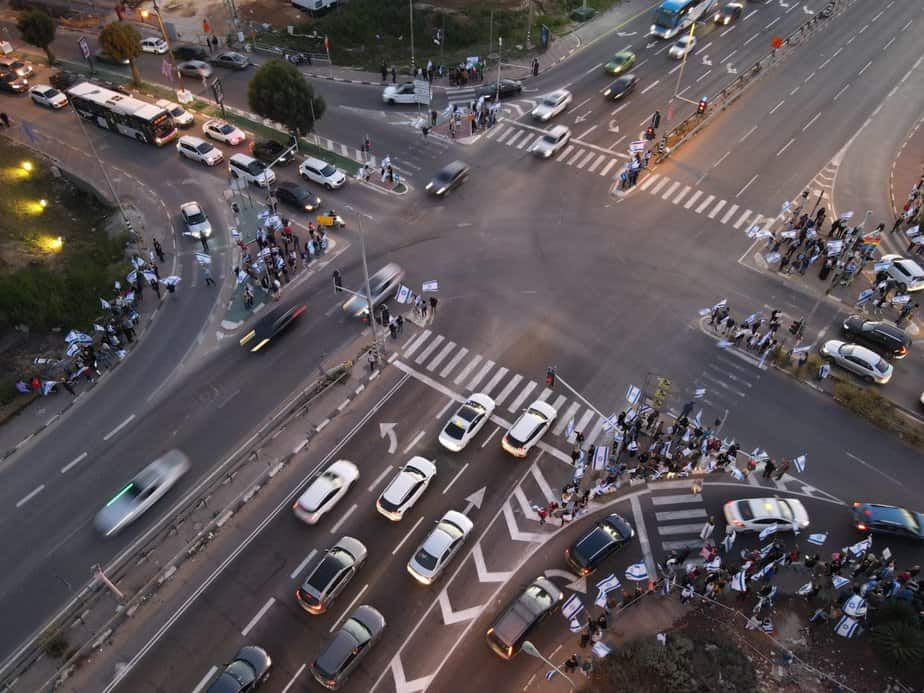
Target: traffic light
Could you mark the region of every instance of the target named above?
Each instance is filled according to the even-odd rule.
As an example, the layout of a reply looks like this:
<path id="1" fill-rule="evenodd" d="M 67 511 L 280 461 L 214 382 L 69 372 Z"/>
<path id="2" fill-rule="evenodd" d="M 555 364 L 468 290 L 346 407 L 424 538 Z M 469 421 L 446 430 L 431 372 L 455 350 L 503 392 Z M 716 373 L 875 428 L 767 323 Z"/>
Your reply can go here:
<path id="1" fill-rule="evenodd" d="M 652 403 L 655 409 L 663 407 L 665 403 L 671 387 L 671 381 L 668 379 L 660 376 L 657 380 L 657 387 L 654 395 L 652 398 Z"/>
<path id="2" fill-rule="evenodd" d="M 554 367 L 548 367 L 546 377 L 546 385 L 550 388 L 554 387 L 555 381 L 555 377 L 556 375 Z"/>
<path id="3" fill-rule="evenodd" d="M 653 127 L 648 127 L 645 132 L 645 139 L 648 140 L 653 140 L 655 137 L 655 128 Z"/>
<path id="4" fill-rule="evenodd" d="M 651 125 L 651 129 L 657 129 L 660 124 L 661 116 L 660 112 L 656 110 L 652 116 Z"/>
<path id="5" fill-rule="evenodd" d="M 663 139 L 657 143 L 657 152 L 659 156 L 663 156 L 665 154 L 666 148 L 665 142 Z"/>
<path id="6" fill-rule="evenodd" d="M 708 103 L 708 99 L 704 97 L 699 100 L 697 110 L 698 115 L 705 115 L 707 109 Z"/>

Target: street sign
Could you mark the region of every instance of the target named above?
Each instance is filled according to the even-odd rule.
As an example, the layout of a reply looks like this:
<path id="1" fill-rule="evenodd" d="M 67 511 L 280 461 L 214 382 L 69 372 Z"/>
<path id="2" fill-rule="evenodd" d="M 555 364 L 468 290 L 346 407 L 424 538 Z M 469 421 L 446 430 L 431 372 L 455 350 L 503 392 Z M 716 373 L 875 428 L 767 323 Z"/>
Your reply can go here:
<path id="1" fill-rule="evenodd" d="M 81 37 L 78 41 L 79 46 L 82 54 L 85 59 L 89 60 L 90 56 L 90 50 L 87 39 L 85 37 Z"/>

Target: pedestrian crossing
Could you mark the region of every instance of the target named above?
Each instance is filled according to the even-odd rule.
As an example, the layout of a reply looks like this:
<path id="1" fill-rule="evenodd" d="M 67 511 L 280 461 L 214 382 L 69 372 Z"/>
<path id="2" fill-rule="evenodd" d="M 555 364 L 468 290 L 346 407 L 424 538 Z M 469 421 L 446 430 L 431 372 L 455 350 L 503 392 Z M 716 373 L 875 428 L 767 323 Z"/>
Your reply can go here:
<path id="1" fill-rule="evenodd" d="M 723 420 L 728 413 L 739 407 L 760 379 L 763 373 L 757 360 L 744 360 L 732 353 L 719 351 L 692 381 L 691 392 L 706 391 L 699 397 L 694 397 L 694 409 L 689 415 L 692 420 L 699 417 L 704 425 L 712 424 L 714 418 Z M 712 409 L 708 414 L 704 412 L 703 405 Z"/>
<path id="2" fill-rule="evenodd" d="M 765 217 L 752 210 L 692 187 L 658 173 L 648 173 L 637 186 L 638 189 L 708 218 L 724 225 L 729 225 L 738 230 L 768 221 L 773 218 Z"/>

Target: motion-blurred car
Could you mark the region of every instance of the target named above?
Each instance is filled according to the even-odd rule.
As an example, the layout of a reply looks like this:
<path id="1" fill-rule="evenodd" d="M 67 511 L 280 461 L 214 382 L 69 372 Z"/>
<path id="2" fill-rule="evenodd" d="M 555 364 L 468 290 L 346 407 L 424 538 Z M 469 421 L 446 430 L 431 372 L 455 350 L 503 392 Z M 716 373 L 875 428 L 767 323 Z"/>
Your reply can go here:
<path id="1" fill-rule="evenodd" d="M 862 532 L 887 534 L 919 541 L 924 541 L 924 514 L 896 506 L 871 503 L 864 503 L 854 502 L 852 509 L 852 519 L 855 528 Z"/>
<path id="2" fill-rule="evenodd" d="M 366 559 L 368 554 L 366 547 L 355 538 L 344 535 L 333 547 L 326 549 L 296 592 L 296 599 L 302 609 L 311 614 L 316 615 L 324 613 L 350 582 Z"/>
<path id="3" fill-rule="evenodd" d="M 369 277 L 369 286 L 374 309 L 396 293 L 405 275 L 404 270 L 395 263 L 390 263 Z M 368 302 L 365 295 L 361 296 L 354 295 L 342 305 L 342 310 L 355 317 L 362 317 L 368 315 L 369 311 Z"/>
<path id="4" fill-rule="evenodd" d="M 251 63 L 246 55 L 235 51 L 223 51 L 207 59 L 214 66 L 237 70 L 243 70 L 249 67 Z"/>
<path id="5" fill-rule="evenodd" d="M 96 51 L 95 56 L 96 61 L 106 64 L 115 65 L 129 65 L 130 61 L 126 58 L 124 59 L 120 59 L 101 49 Z"/>
<path id="6" fill-rule="evenodd" d="M 190 465 L 188 457 L 178 450 L 171 450 L 151 463 L 143 469 L 107 503 L 96 515 L 95 522 L 96 529 L 106 536 L 112 536 L 136 520 L 170 490 L 188 470 Z"/>
<path id="7" fill-rule="evenodd" d="M 557 415 L 557 411 L 549 404 L 541 400 L 536 400 L 526 409 L 514 423 L 502 439 L 502 448 L 515 457 L 522 458 L 526 456 L 528 452 L 541 438 L 549 428 Z"/>
<path id="8" fill-rule="evenodd" d="M 143 52 L 162 55 L 168 53 L 168 47 L 166 41 L 159 37 L 155 37 L 147 37 L 141 40 L 140 44 Z"/>
<path id="9" fill-rule="evenodd" d="M 218 678 L 214 680 L 205 693 L 249 693 L 254 690 L 268 677 L 272 664 L 271 656 L 262 648 L 255 646 L 245 646 L 239 650 L 235 657 L 221 672 Z"/>
<path id="10" fill-rule="evenodd" d="M 495 408 L 495 402 L 487 395 L 480 393 L 475 393 L 457 410 L 445 425 L 438 438 L 440 444 L 445 448 L 454 452 L 458 452 L 464 449 L 490 418 Z"/>
<path id="11" fill-rule="evenodd" d="M 599 521 L 585 534 L 571 545 L 565 552 L 568 563 L 577 570 L 579 575 L 584 576 L 594 571 L 604 559 L 623 547 L 635 536 L 635 532 L 631 525 L 618 514 L 613 514 Z"/>
<path id="12" fill-rule="evenodd" d="M 723 508 L 726 521 L 737 532 L 760 532 L 775 524 L 778 531 L 804 531 L 809 525 L 809 517 L 802 503 L 796 498 L 765 498 L 741 499 L 727 502 Z"/>
<path id="13" fill-rule="evenodd" d="M 360 605 L 350 615 L 339 628 L 333 638 L 311 665 L 311 672 L 315 679 L 328 689 L 337 690 L 344 684 L 352 671 L 367 654 L 371 648 L 380 637 L 386 625 L 386 621 L 380 612 L 368 605 Z"/>
<path id="14" fill-rule="evenodd" d="M 306 212 L 311 212 L 319 208 L 321 202 L 321 198 L 315 194 L 306 186 L 297 182 L 291 181 L 280 181 L 275 190 L 275 194 L 278 201 L 285 204 Z"/>
<path id="15" fill-rule="evenodd" d="M 567 145 L 570 140 L 571 134 L 570 129 L 562 125 L 558 125 L 551 128 L 530 147 L 530 151 L 541 158 L 549 158 L 553 156 Z"/>
<path id="16" fill-rule="evenodd" d="M 194 116 L 180 105 L 165 99 L 161 99 L 154 102 L 158 107 L 162 108 L 168 112 L 174 120 L 177 127 L 185 129 L 193 126 L 195 121 Z"/>
<path id="17" fill-rule="evenodd" d="M 224 121 L 217 119 L 212 119 L 207 121 L 203 125 L 203 132 L 210 138 L 235 146 L 245 141 L 246 137 L 245 133 L 236 127 Z"/>
<path id="18" fill-rule="evenodd" d="M 213 72 L 211 66 L 207 63 L 201 60 L 190 60 L 178 63 L 177 68 L 181 75 L 188 77 L 199 78 L 199 79 L 211 77 Z"/>
<path id="19" fill-rule="evenodd" d="M 20 77 L 27 78 L 32 77 L 34 70 L 32 63 L 27 60 L 22 60 L 8 56 L 0 57 L 0 72 L 11 72 Z"/>
<path id="20" fill-rule="evenodd" d="M 285 330 L 302 314 L 306 311 L 306 304 L 297 304 L 287 308 L 277 307 L 259 320 L 251 331 L 246 334 L 240 341 L 240 345 L 246 347 L 251 352 L 257 352 Z M 248 346 L 252 341 L 254 345 Z"/>
<path id="21" fill-rule="evenodd" d="M 675 59 L 682 59 L 694 52 L 697 42 L 696 37 L 689 34 L 684 34 L 668 49 L 668 56 Z"/>
<path id="22" fill-rule="evenodd" d="M 185 234 L 197 239 L 204 237 L 209 238 L 212 234 L 212 228 L 206 214 L 199 203 L 194 201 L 190 201 L 181 205 L 180 210 L 181 214 L 186 230 Z"/>
<path id="23" fill-rule="evenodd" d="M 522 91 L 522 83 L 518 81 L 510 79 L 501 79 L 499 83 L 499 89 L 497 81 L 484 84 L 479 87 L 475 90 L 475 94 L 476 98 L 484 98 L 488 100 L 494 99 L 498 94 L 501 99 L 519 95 Z"/>
<path id="24" fill-rule="evenodd" d="M 608 88 L 604 90 L 603 95 L 610 100 L 618 100 L 623 98 L 632 92 L 636 87 L 638 83 L 638 78 L 633 74 L 626 74 L 615 80 Z"/>
<path id="25" fill-rule="evenodd" d="M 625 50 L 617 53 L 604 65 L 605 72 L 611 75 L 617 76 L 626 72 L 634 66 L 637 59 L 635 53 L 629 50 Z"/>
<path id="26" fill-rule="evenodd" d="M 714 20 L 715 24 L 725 26 L 738 19 L 741 17 L 743 10 L 743 5 L 738 2 L 731 2 L 726 4 L 718 10 L 714 16 Z"/>
<path id="27" fill-rule="evenodd" d="M 77 73 L 65 70 L 58 70 L 49 77 L 49 81 L 52 86 L 60 91 L 64 91 L 82 81 L 89 81 L 84 76 Z"/>
<path id="28" fill-rule="evenodd" d="M 294 160 L 294 151 L 283 155 L 290 147 L 283 144 L 274 139 L 264 138 L 253 142 L 250 148 L 252 156 L 266 164 L 270 164 L 275 162 L 275 166 L 285 166 L 291 164 Z"/>
<path id="29" fill-rule="evenodd" d="M 544 122 L 546 122 L 562 112 L 571 104 L 573 98 L 570 91 L 562 89 L 550 93 L 543 97 L 542 99 L 531 112 L 531 116 L 535 119 Z"/>
<path id="30" fill-rule="evenodd" d="M 217 165 L 223 161 L 223 154 L 220 150 L 201 138 L 189 135 L 186 135 L 179 138 L 177 145 L 177 151 L 183 156 L 199 163 L 209 166 Z"/>
<path id="31" fill-rule="evenodd" d="M 512 659 L 519 651 L 532 630 L 562 601 L 564 594 L 553 582 L 541 575 L 528 585 L 499 615 L 486 632 L 486 639 L 489 646 L 496 654 L 506 660 Z"/>
<path id="32" fill-rule="evenodd" d="M 416 93 L 413 82 L 409 81 L 393 85 L 389 85 L 384 88 L 382 95 L 383 102 L 390 105 L 399 104 L 414 104 L 418 102 L 419 98 Z"/>
<path id="33" fill-rule="evenodd" d="M 468 177 L 470 173 L 470 168 L 466 163 L 457 160 L 442 168 L 427 185 L 425 189 L 435 196 L 440 197 L 450 192 L 464 182 Z"/>
<path id="34" fill-rule="evenodd" d="M 413 554 L 407 565 L 407 570 L 413 578 L 422 584 L 430 585 L 438 578 L 454 555 L 458 552 L 473 529 L 473 522 L 463 513 L 449 509 L 435 525 Z"/>
<path id="35" fill-rule="evenodd" d="M 883 320 L 877 321 L 871 320 L 861 315 L 850 315 L 842 324 L 843 333 L 850 342 L 861 344 L 887 358 L 902 359 L 908 354 L 912 341 L 905 331 L 894 324 Z"/>
<path id="36" fill-rule="evenodd" d="M 353 463 L 346 460 L 337 460 L 322 473 L 313 480 L 293 505 L 294 515 L 308 524 L 315 524 L 345 496 L 350 487 L 359 477 L 359 470 Z"/>
<path id="37" fill-rule="evenodd" d="M 174 58 L 179 61 L 198 60 L 203 60 L 207 58 L 209 54 L 206 49 L 198 46 L 173 46 L 173 52 Z"/>
<path id="38" fill-rule="evenodd" d="M 6 73 L 0 74 L 0 90 L 18 94 L 24 93 L 28 89 L 29 83 L 28 79 L 16 75 L 15 73 L 8 72 Z"/>
<path id="39" fill-rule="evenodd" d="M 881 261 L 890 263 L 885 271 L 886 275 L 896 281 L 901 292 L 912 292 L 924 289 L 924 271 L 918 263 L 913 260 L 903 257 L 897 254 L 889 254 L 882 256 Z"/>
<path id="40" fill-rule="evenodd" d="M 887 384 L 891 378 L 893 373 L 893 367 L 883 359 L 880 355 L 865 347 L 838 340 L 829 340 L 821 347 L 820 352 L 823 357 L 837 365 L 856 374 L 869 381 L 879 384 Z"/>
<path id="41" fill-rule="evenodd" d="M 436 466 L 431 461 L 419 456 L 415 456 L 402 466 L 380 495 L 376 503 L 377 511 L 390 520 L 397 522 L 401 520 L 406 512 L 411 508 L 422 495 L 427 488 L 437 472 Z"/>
<path id="42" fill-rule="evenodd" d="M 29 89 L 29 94 L 32 100 L 37 104 L 54 109 L 64 108 L 68 104 L 68 100 L 65 94 L 50 86 L 44 85 L 35 85 Z"/>

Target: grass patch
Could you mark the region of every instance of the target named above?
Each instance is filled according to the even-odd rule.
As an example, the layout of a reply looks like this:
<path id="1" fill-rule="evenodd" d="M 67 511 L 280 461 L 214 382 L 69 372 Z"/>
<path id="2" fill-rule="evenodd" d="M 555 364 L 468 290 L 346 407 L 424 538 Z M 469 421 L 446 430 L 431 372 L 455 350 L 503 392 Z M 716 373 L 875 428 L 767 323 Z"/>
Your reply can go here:
<path id="1" fill-rule="evenodd" d="M 910 419 L 889 400 L 873 390 L 841 381 L 834 384 L 834 399 L 852 412 L 866 419 L 881 429 L 897 433 L 900 438 L 910 445 L 924 452 L 924 432 L 919 424 Z"/>

